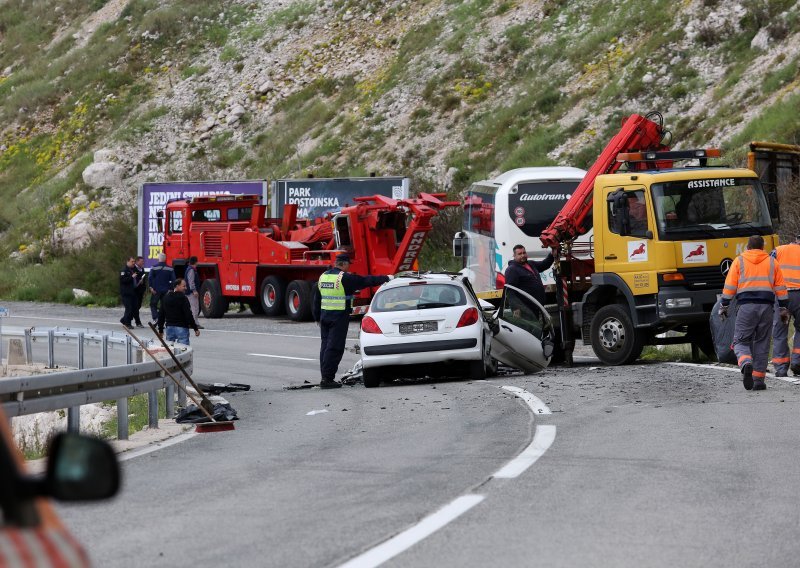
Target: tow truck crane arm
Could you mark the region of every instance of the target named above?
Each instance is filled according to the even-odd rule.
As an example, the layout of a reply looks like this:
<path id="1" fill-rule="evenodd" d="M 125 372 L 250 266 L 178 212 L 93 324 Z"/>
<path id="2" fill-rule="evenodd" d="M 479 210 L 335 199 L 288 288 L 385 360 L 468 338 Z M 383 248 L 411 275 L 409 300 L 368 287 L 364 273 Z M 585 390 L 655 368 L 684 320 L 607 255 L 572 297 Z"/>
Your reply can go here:
<path id="1" fill-rule="evenodd" d="M 650 113 L 646 116 L 634 114 L 627 118 L 619 132 L 614 136 L 587 173 L 570 198 L 548 228 L 543 231 L 540 237 L 542 243 L 545 247 L 556 248 L 563 242 L 570 241 L 587 232 L 587 228 L 583 224 L 593 205 L 593 195 L 594 183 L 598 175 L 616 172 L 622 164 L 617 159 L 618 154 L 628 152 L 667 151 L 669 147 L 661 144 L 665 134 L 660 113 Z M 649 165 L 647 162 L 635 165 L 635 169 L 646 169 Z M 659 117 L 659 124 L 649 118 L 654 116 Z"/>

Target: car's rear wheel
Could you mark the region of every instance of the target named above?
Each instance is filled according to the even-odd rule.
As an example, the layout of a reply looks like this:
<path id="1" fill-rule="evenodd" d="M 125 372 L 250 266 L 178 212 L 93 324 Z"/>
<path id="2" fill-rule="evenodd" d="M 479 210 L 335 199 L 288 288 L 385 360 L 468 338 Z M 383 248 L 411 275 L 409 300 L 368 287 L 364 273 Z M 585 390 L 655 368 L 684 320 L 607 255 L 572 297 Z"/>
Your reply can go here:
<path id="1" fill-rule="evenodd" d="M 482 343 L 481 360 L 469 361 L 468 366 L 468 376 L 470 380 L 481 380 L 486 378 L 487 374 L 487 370 L 488 364 L 486 359 L 490 359 L 487 354 L 485 344 L 482 337 Z"/>
<path id="2" fill-rule="evenodd" d="M 379 370 L 375 368 L 362 368 L 362 375 L 365 388 L 374 388 L 379 386 L 381 381 L 380 382 Z"/>

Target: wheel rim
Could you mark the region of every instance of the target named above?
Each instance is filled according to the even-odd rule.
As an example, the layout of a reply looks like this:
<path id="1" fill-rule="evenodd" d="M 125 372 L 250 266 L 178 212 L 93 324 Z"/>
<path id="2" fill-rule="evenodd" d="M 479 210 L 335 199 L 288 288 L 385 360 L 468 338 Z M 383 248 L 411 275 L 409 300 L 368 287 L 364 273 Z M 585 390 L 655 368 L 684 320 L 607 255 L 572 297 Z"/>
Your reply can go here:
<path id="1" fill-rule="evenodd" d="M 299 294 L 292 290 L 289 294 L 289 308 L 292 313 L 297 313 L 300 306 L 300 301 Z"/>
<path id="2" fill-rule="evenodd" d="M 600 343 L 604 349 L 610 352 L 615 352 L 621 350 L 624 344 L 626 337 L 626 332 L 623 323 L 613 317 L 604 321 L 599 328 L 599 337 Z"/>
<path id="3" fill-rule="evenodd" d="M 207 290 L 203 296 L 203 304 L 206 309 L 210 309 L 212 303 L 212 299 L 210 291 L 209 293 Z"/>
<path id="4" fill-rule="evenodd" d="M 275 303 L 276 299 L 276 293 L 275 288 L 271 285 L 267 285 L 265 288 L 264 298 L 264 302 L 268 307 L 272 307 Z"/>

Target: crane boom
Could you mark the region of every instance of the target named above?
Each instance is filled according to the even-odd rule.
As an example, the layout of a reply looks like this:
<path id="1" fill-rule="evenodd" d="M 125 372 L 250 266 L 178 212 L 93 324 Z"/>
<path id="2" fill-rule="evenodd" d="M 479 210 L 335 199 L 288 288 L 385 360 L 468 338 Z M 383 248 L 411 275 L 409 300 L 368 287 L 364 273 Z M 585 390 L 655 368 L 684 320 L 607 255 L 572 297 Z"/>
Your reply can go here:
<path id="1" fill-rule="evenodd" d="M 548 227 L 542 233 L 540 237 L 542 244 L 546 247 L 555 248 L 563 241 L 570 241 L 587 231 L 583 224 L 593 205 L 594 182 L 599 175 L 617 172 L 621 164 L 617 159 L 618 154 L 625 152 L 670 150 L 661 143 L 664 136 L 663 126 L 644 116 L 633 114 L 626 119 L 620 131 L 612 139 L 591 167 L 571 197 Z M 637 164 L 636 169 L 646 169 L 647 163 Z"/>

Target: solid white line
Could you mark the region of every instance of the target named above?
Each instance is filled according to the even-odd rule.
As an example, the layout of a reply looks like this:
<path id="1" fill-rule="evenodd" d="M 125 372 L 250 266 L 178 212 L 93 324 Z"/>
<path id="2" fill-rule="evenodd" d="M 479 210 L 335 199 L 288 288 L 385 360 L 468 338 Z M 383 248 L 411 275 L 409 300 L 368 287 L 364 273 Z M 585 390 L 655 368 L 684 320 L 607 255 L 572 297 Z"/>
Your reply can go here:
<path id="1" fill-rule="evenodd" d="M 288 337 L 320 340 L 319 336 L 311 336 L 290 334 L 286 334 L 259 332 L 231 330 L 222 330 L 204 329 L 204 333 L 234 333 L 275 337 Z M 110 326 L 114 326 L 115 322 L 90 320 L 85 320 L 66 318 L 43 317 L 20 315 L 15 315 L 8 318 L 9 319 L 17 318 L 22 319 L 40 320 L 49 321 L 63 321 L 73 323 L 89 323 L 106 325 Z M 358 341 L 358 338 L 347 338 L 347 341 Z"/>
<path id="2" fill-rule="evenodd" d="M 512 386 L 503 386 L 501 388 L 514 394 L 527 403 L 535 415 L 548 414 L 552 414 L 549 408 L 538 398 L 524 389 Z"/>
<path id="3" fill-rule="evenodd" d="M 524 451 L 495 473 L 492 477 L 508 479 L 517 477 L 537 461 L 552 444 L 555 438 L 556 432 L 556 425 L 541 425 L 536 427 L 535 435 L 531 443 Z"/>
<path id="4" fill-rule="evenodd" d="M 698 368 L 720 370 L 728 372 L 734 372 L 741 375 L 740 369 L 736 367 L 725 367 L 717 365 L 681 362 L 667 362 L 667 364 L 677 366 L 697 367 Z M 800 385 L 800 378 L 796 377 L 777 377 L 772 373 L 767 373 L 766 377 L 773 379 L 780 380 L 792 384 Z"/>
<path id="5" fill-rule="evenodd" d="M 459 497 L 444 507 L 423 519 L 413 526 L 385 542 L 377 546 L 341 565 L 340 568 L 372 568 L 380 565 L 403 552 L 457 518 L 478 504 L 484 499 L 483 495 L 470 494 Z"/>
<path id="6" fill-rule="evenodd" d="M 267 354 L 253 353 L 248 353 L 248 355 L 260 357 L 278 358 L 285 359 L 297 360 L 308 361 L 315 361 L 318 359 L 310 358 L 284 356 Z"/>
<path id="7" fill-rule="evenodd" d="M 118 455 L 119 461 L 124 461 L 145 455 L 150 453 L 185 441 L 197 435 L 195 432 L 187 432 L 164 441 L 155 443 L 145 447 L 134 450 L 124 452 Z"/>

